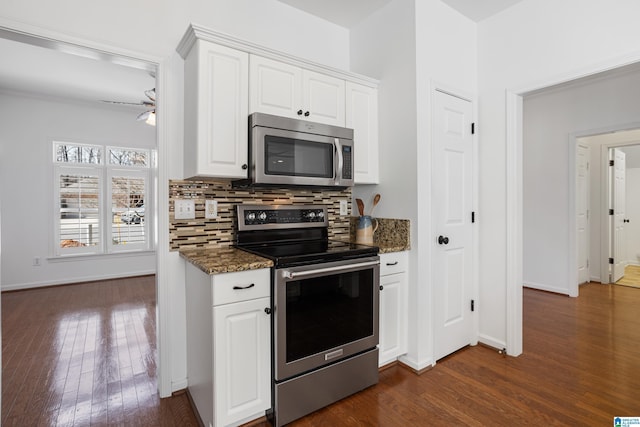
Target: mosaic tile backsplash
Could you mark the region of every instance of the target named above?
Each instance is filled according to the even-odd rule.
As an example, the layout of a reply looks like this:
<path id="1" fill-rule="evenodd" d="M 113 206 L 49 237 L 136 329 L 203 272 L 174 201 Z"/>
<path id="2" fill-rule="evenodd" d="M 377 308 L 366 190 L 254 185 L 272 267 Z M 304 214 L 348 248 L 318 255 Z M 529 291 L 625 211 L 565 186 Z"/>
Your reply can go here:
<path id="1" fill-rule="evenodd" d="M 348 239 L 350 231 L 350 216 L 339 216 L 339 200 L 346 200 L 351 213 L 351 188 L 340 190 L 275 188 L 232 188 L 230 182 L 178 180 L 169 180 L 170 250 L 214 247 L 218 248 L 233 245 L 237 228 L 236 212 L 235 205 L 240 204 L 292 204 L 301 205 L 310 204 L 327 206 L 330 237 Z M 174 203 L 175 199 L 194 199 L 196 219 L 190 220 L 176 220 L 174 214 Z M 208 199 L 218 200 L 218 219 L 205 219 L 205 202 Z"/>

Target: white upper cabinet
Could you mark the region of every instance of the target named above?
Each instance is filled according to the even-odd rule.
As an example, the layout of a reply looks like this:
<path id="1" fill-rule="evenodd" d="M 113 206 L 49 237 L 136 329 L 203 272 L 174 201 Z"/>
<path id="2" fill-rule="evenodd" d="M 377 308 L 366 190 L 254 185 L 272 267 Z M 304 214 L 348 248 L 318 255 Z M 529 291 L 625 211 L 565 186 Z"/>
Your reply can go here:
<path id="1" fill-rule="evenodd" d="M 184 178 L 216 178 L 239 179 L 247 178 L 248 166 L 248 114 L 258 112 L 307 120 L 331 125 L 354 128 L 355 184 L 378 184 L 378 120 L 377 81 L 366 77 L 317 64 L 261 47 L 191 23 L 177 49 L 185 61 L 184 78 Z"/>
<path id="2" fill-rule="evenodd" d="M 247 124 L 248 108 L 249 54 L 244 52 L 198 39 L 185 60 L 185 107 L 184 174 L 186 178 L 199 177 L 247 178 L 248 129 Z"/>
<path id="3" fill-rule="evenodd" d="M 345 126 L 345 80 L 304 69 L 296 66 L 251 54 L 250 63 L 250 111 L 303 119 L 316 122 L 339 126 Z"/>
<path id="4" fill-rule="evenodd" d="M 355 171 L 354 180 L 356 184 L 379 184 L 378 128 L 378 112 L 377 89 L 352 82 L 346 82 L 346 127 L 354 129 L 354 167 Z"/>

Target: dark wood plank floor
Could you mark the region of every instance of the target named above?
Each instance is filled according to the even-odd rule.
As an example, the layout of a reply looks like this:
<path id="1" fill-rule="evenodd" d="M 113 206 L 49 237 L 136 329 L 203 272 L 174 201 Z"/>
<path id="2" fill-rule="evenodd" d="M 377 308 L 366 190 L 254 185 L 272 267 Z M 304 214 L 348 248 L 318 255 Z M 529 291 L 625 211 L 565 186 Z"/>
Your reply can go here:
<path id="1" fill-rule="evenodd" d="M 155 276 L 140 277 L 2 293 L 2 426 L 76 426 L 99 425 L 173 426 L 196 426 L 197 422 L 185 395 L 159 400 L 156 377 Z"/>
<path id="2" fill-rule="evenodd" d="M 610 285 L 589 284 L 581 286 L 578 299 L 528 289 L 524 290 L 524 354 L 518 358 L 504 357 L 493 350 L 480 346 L 466 348 L 440 361 L 433 369 L 419 376 L 399 365 L 380 372 L 380 384 L 294 422 L 292 426 L 447 426 L 451 425 L 492 426 L 536 425 L 599 426 L 612 425 L 614 416 L 640 416 L 640 289 Z M 60 288 L 4 293 L 2 297 L 3 335 L 2 426 L 47 425 L 93 425 L 188 426 L 197 423 L 183 395 L 159 400 L 155 388 L 155 357 L 154 294 L 134 290 L 136 284 L 153 282 L 153 278 L 137 278 L 130 281 L 116 281 L 65 287 L 72 291 L 63 295 Z M 61 308 L 76 305 L 75 311 Z"/>

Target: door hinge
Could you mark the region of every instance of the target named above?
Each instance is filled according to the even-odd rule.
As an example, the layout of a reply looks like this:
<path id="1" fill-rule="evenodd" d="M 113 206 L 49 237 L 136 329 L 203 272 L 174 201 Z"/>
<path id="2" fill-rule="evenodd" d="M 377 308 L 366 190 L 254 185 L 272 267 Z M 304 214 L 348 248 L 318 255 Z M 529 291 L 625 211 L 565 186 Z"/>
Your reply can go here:
<path id="1" fill-rule="evenodd" d="M 471 212 L 471 222 L 474 223 L 475 223 L 475 212 Z"/>
<path id="2" fill-rule="evenodd" d="M 471 133 L 472 135 L 475 134 L 475 123 L 471 123 Z"/>
<path id="3" fill-rule="evenodd" d="M 615 162 L 614 160 L 610 160 L 609 162 L 609 166 L 614 166 Z"/>
<path id="4" fill-rule="evenodd" d="M 609 258 L 609 264 L 613 265 L 614 263 L 614 258 Z"/>
<path id="5" fill-rule="evenodd" d="M 614 209 L 609 209 L 609 215 L 614 215 Z"/>
<path id="6" fill-rule="evenodd" d="M 474 300 L 471 300 L 471 302 L 470 307 L 472 312 L 476 311 L 475 310 L 475 304 Z"/>
<path id="7" fill-rule="evenodd" d="M 588 270 L 589 266 L 589 260 L 586 260 L 586 267 Z"/>

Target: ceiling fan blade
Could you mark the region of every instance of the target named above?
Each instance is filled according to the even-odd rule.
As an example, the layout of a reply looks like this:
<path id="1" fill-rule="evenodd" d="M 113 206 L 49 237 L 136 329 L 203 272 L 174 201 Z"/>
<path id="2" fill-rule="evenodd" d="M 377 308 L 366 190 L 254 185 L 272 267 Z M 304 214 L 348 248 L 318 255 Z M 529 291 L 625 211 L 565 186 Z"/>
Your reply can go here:
<path id="1" fill-rule="evenodd" d="M 152 89 L 144 91 L 144 93 L 148 98 L 154 102 L 155 102 L 156 98 L 155 88 Z"/>
<path id="2" fill-rule="evenodd" d="M 148 110 L 138 115 L 136 119 L 138 121 L 143 121 L 147 120 L 152 113 L 154 113 L 154 111 L 152 110 Z"/>

